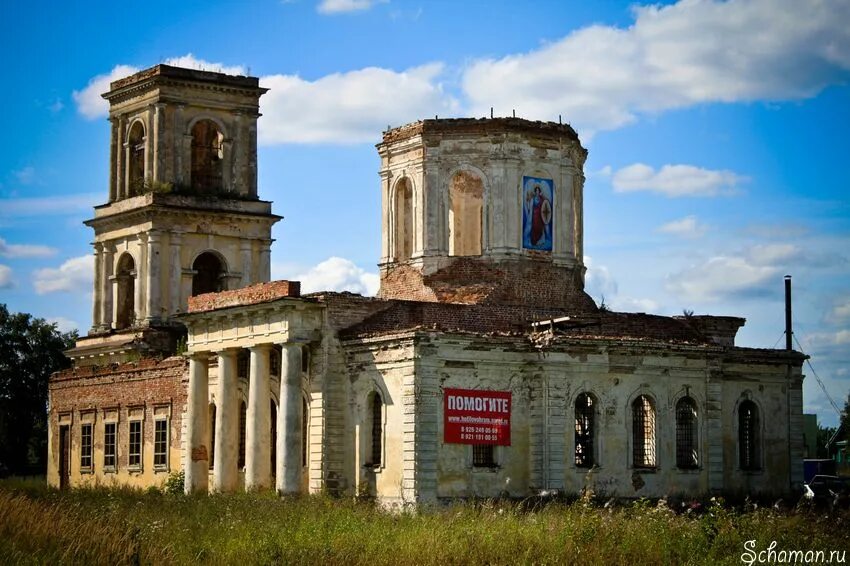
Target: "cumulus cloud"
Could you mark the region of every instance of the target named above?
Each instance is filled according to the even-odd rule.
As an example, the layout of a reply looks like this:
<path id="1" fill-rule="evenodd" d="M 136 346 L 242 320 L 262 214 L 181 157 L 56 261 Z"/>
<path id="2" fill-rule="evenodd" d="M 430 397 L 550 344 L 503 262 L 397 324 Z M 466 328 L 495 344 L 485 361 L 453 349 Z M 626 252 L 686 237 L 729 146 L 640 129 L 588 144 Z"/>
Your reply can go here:
<path id="1" fill-rule="evenodd" d="M 658 232 L 672 235 L 677 237 L 686 238 L 698 238 L 704 235 L 708 228 L 705 224 L 700 223 L 695 215 L 690 215 L 681 219 L 672 221 L 664 224 L 657 229 Z"/>
<path id="2" fill-rule="evenodd" d="M 493 105 L 507 115 L 513 107 L 521 116 L 552 120 L 560 114 L 587 135 L 594 131 L 615 129 L 635 121 L 639 115 L 705 103 L 765 100 L 795 100 L 813 96 L 829 85 L 845 81 L 850 73 L 850 4 L 843 2 L 800 2 L 796 0 L 687 0 L 668 6 L 654 5 L 634 7 L 634 24 L 626 28 L 598 25 L 582 28 L 530 52 L 474 62 L 464 72 L 462 83 L 475 115 L 482 115 Z"/>
<path id="3" fill-rule="evenodd" d="M 56 253 L 56 249 L 47 246 L 39 245 L 13 244 L 9 244 L 2 238 L 0 238 L 0 257 L 15 258 L 49 257 Z"/>
<path id="4" fill-rule="evenodd" d="M 308 269 L 300 269 L 296 266 L 290 265 L 273 266 L 275 277 L 300 281 L 302 293 L 306 293 L 322 291 L 348 291 L 369 296 L 375 295 L 379 287 L 379 274 L 366 271 L 347 259 L 338 257 L 331 257 L 326 260 Z"/>
<path id="5" fill-rule="evenodd" d="M 87 86 L 80 90 L 72 91 L 72 97 L 76 104 L 78 112 L 88 119 L 94 119 L 108 115 L 108 102 L 102 98 L 102 95 L 110 90 L 110 83 L 138 72 L 140 69 L 134 66 L 121 64 L 114 67 L 109 73 L 98 75 L 89 80 Z M 163 63 L 169 65 L 194 69 L 206 70 L 237 75 L 245 75 L 245 68 L 241 66 L 228 66 L 221 63 L 213 63 L 200 59 L 190 53 L 182 56 L 166 59 Z"/>
<path id="6" fill-rule="evenodd" d="M 387 125 L 400 125 L 428 115 L 450 114 L 457 111 L 458 103 L 444 93 L 439 77 L 444 67 L 437 62 L 399 72 L 374 67 L 324 76 L 312 82 L 293 75 L 271 75 L 260 79 L 261 85 L 271 89 L 263 98 L 263 118 L 258 126 L 260 143 L 348 143 L 375 142 Z"/>
<path id="7" fill-rule="evenodd" d="M 322 0 L 317 7 L 318 12 L 324 14 L 334 14 L 347 13 L 367 10 L 379 3 L 384 3 L 389 0 Z"/>
<path id="8" fill-rule="evenodd" d="M 8 289 L 14 287 L 14 282 L 12 276 L 12 272 L 11 268 L 5 265 L 0 264 L 0 289 Z"/>
<path id="9" fill-rule="evenodd" d="M 67 318 L 58 316 L 56 317 L 47 317 L 47 322 L 54 324 L 60 332 L 69 332 L 80 329 L 80 325 L 76 322 Z"/>
<path id="10" fill-rule="evenodd" d="M 41 197 L 0 199 L 0 217 L 21 217 L 55 215 L 67 215 L 82 212 L 91 212 L 92 207 L 105 197 L 99 193 L 80 193 L 78 194 L 49 196 Z"/>
<path id="11" fill-rule="evenodd" d="M 731 171 L 721 170 L 711 170 L 689 165 L 664 165 L 658 170 L 641 163 L 636 163 L 613 172 L 612 184 L 616 192 L 651 191 L 670 197 L 695 196 L 708 197 L 731 193 L 736 185 L 747 179 Z"/>
<path id="12" fill-rule="evenodd" d="M 844 298 L 837 301 L 827 314 L 827 320 L 831 322 L 839 322 L 850 321 L 850 298 Z"/>
<path id="13" fill-rule="evenodd" d="M 712 302 L 731 297 L 740 297 L 749 298 L 766 296 L 779 291 L 781 277 L 793 266 L 806 265 L 812 267 L 822 267 L 827 265 L 826 259 L 811 258 L 801 247 L 791 244 L 776 243 L 752 246 L 735 255 L 715 256 L 700 264 L 692 266 L 667 278 L 666 283 L 667 290 L 687 300 Z"/>
<path id="14" fill-rule="evenodd" d="M 611 304 L 612 308 L 616 311 L 629 312 L 635 312 L 652 313 L 659 312 L 661 305 L 656 301 L 652 299 L 646 298 L 616 297 Z"/>
<path id="15" fill-rule="evenodd" d="M 585 289 L 588 294 L 600 301 L 605 297 L 607 303 L 618 291 L 618 287 L 617 283 L 606 266 L 595 264 L 592 257 L 585 255 L 584 260 L 587 271 L 585 277 Z"/>
<path id="16" fill-rule="evenodd" d="M 57 292 L 68 292 L 89 291 L 93 283 L 94 255 L 86 255 L 67 260 L 59 268 L 43 268 L 34 272 L 34 284 L 36 293 L 40 295 Z"/>

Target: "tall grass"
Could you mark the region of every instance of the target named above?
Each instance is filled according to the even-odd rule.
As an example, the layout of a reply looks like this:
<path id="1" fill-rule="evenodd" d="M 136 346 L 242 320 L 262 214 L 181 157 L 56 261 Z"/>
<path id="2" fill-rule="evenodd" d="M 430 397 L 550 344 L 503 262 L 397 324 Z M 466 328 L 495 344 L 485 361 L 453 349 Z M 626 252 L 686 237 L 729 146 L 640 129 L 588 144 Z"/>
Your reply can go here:
<path id="1" fill-rule="evenodd" d="M 0 483 L 0 563 L 25 564 L 61 563 L 122 564 L 393 564 L 533 564 L 556 563 L 583 564 L 739 564 L 745 540 L 755 539 L 760 549 L 775 540 L 780 549 L 842 550 L 850 548 L 850 516 L 847 512 L 830 515 L 764 510 L 742 513 L 716 505 L 699 516 L 677 515 L 670 510 L 640 503 L 608 510 L 580 503 L 545 505 L 532 511 L 508 503 L 459 504 L 418 513 L 387 513 L 365 503 L 321 497 L 282 499 L 270 494 L 199 497 L 172 496 L 129 490 L 78 490 L 59 492 L 36 486 Z"/>

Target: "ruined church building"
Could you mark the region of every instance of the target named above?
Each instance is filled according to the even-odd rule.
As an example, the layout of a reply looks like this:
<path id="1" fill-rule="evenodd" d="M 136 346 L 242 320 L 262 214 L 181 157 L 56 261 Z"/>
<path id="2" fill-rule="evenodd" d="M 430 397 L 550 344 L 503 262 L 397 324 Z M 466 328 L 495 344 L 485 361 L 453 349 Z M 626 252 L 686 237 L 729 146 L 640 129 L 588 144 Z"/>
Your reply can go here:
<path id="1" fill-rule="evenodd" d="M 271 227 L 281 219 L 257 191 L 257 122 L 263 89 L 255 78 L 159 65 L 113 83 L 107 94 L 111 127 L 108 201 L 85 223 L 94 230 L 95 275 L 92 329 L 68 353 L 75 367 L 55 374 L 50 381 L 48 482 L 54 486 L 112 485 L 161 486 L 172 472 L 184 471 L 186 492 L 275 489 L 279 492 L 373 496 L 386 505 L 430 503 L 454 498 L 534 495 L 546 490 L 573 494 L 585 487 L 614 496 L 699 495 L 718 492 L 785 493 L 802 479 L 802 353 L 738 347 L 734 338 L 745 319 L 725 316 L 662 316 L 601 310 L 584 291 L 583 200 L 585 150 L 571 126 L 513 118 L 424 120 L 386 131 L 379 144 L 381 213 L 380 291 L 375 298 L 342 292 L 301 293 L 297 281 L 270 281 Z"/>

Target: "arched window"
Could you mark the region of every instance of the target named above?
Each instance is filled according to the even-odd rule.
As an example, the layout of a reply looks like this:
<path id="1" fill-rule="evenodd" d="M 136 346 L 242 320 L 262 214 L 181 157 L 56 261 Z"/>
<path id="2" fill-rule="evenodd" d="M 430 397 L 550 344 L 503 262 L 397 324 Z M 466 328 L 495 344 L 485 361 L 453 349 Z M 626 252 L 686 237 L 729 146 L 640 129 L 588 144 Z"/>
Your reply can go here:
<path id="1" fill-rule="evenodd" d="M 383 402 L 379 393 L 375 392 L 371 396 L 369 407 L 369 429 L 371 433 L 368 456 L 366 460 L 366 466 L 378 467 L 382 464 L 383 419 Z"/>
<path id="2" fill-rule="evenodd" d="M 223 143 L 224 137 L 216 123 L 211 120 L 199 120 L 192 128 L 191 133 L 192 137 L 191 170 L 191 188 L 197 191 L 205 192 L 223 189 L 222 183 Z"/>
<path id="3" fill-rule="evenodd" d="M 454 175 L 451 181 L 449 191 L 449 256 L 467 256 L 482 255 L 482 218 L 484 187 L 481 179 L 475 174 L 465 171 L 460 171 Z"/>
<path id="4" fill-rule="evenodd" d="M 413 193 L 411 184 L 409 179 L 404 178 L 400 180 L 396 186 L 394 198 L 394 252 L 393 256 L 396 261 L 405 261 L 411 258 L 413 250 Z"/>
<path id="5" fill-rule="evenodd" d="M 223 262 L 217 255 L 211 252 L 204 252 L 197 257 L 193 264 L 193 268 L 194 272 L 192 284 L 192 296 L 213 292 L 218 292 L 224 290 L 223 280 L 224 270 Z"/>
<path id="6" fill-rule="evenodd" d="M 633 468 L 652 468 L 656 466 L 656 420 L 655 409 L 651 398 L 645 395 L 640 395 L 632 404 Z"/>
<path id="7" fill-rule="evenodd" d="M 759 420 L 758 409 L 755 403 L 749 400 L 745 400 L 739 405 L 738 416 L 739 458 L 739 465 L 742 470 L 756 470 L 760 469 L 759 457 Z"/>
<path id="8" fill-rule="evenodd" d="M 134 196 L 142 193 L 144 188 L 145 172 L 145 131 L 142 122 L 136 121 L 130 129 L 127 140 L 129 149 L 128 170 L 128 185 L 127 189 L 128 196 Z"/>
<path id="9" fill-rule="evenodd" d="M 116 270 L 117 290 L 116 304 L 117 308 L 115 323 L 115 329 L 122 329 L 127 328 L 133 325 L 136 317 L 134 310 L 135 292 L 135 279 L 136 275 L 134 258 L 128 253 L 123 253 L 119 259 Z"/>
<path id="10" fill-rule="evenodd" d="M 697 409 L 696 404 L 691 397 L 686 396 L 678 401 L 676 407 L 676 466 L 681 469 L 694 469 L 699 467 L 698 433 Z"/>
<path id="11" fill-rule="evenodd" d="M 213 470 L 215 459 L 215 438 L 216 416 L 216 405 L 212 402 L 209 406 L 209 447 L 209 468 Z"/>
<path id="12" fill-rule="evenodd" d="M 594 464 L 594 446 L 595 424 L 594 415 L 595 411 L 594 402 L 592 396 L 586 393 L 582 393 L 577 397 L 575 405 L 575 463 L 576 467 L 585 468 L 591 468 Z"/>
<path id="13" fill-rule="evenodd" d="M 246 439 L 247 417 L 247 408 L 246 404 L 243 400 L 240 404 L 239 433 L 239 447 L 237 467 L 240 469 L 244 468 L 246 463 Z"/>

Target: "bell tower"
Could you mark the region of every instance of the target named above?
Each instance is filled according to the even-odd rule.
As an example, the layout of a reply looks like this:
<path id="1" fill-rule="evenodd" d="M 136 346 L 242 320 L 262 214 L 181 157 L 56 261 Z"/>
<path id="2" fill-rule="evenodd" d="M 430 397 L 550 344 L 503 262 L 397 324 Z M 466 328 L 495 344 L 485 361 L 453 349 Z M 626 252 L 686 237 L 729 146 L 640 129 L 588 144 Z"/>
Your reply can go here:
<path id="1" fill-rule="evenodd" d="M 472 304 L 476 303 L 559 308 L 579 313 L 597 310 L 595 304 L 584 291 L 583 234 L 583 168 L 587 153 L 570 125 L 513 118 L 465 119 L 428 119 L 386 131 L 377 149 L 381 158 L 382 198 L 382 246 L 380 298 Z"/>
<path id="2" fill-rule="evenodd" d="M 94 229 L 95 268 L 92 330 L 67 354 L 80 364 L 121 361 L 127 351 L 168 352 L 183 328 L 173 317 L 185 311 L 189 296 L 241 287 L 270 280 L 271 226 L 281 218 L 271 213 L 271 203 L 257 197 L 257 123 L 260 97 L 268 90 L 260 87 L 257 78 L 159 65 L 113 82 L 104 97 L 110 104 L 109 118 L 111 126 L 108 203 L 95 207 L 95 216 L 85 224 Z"/>

